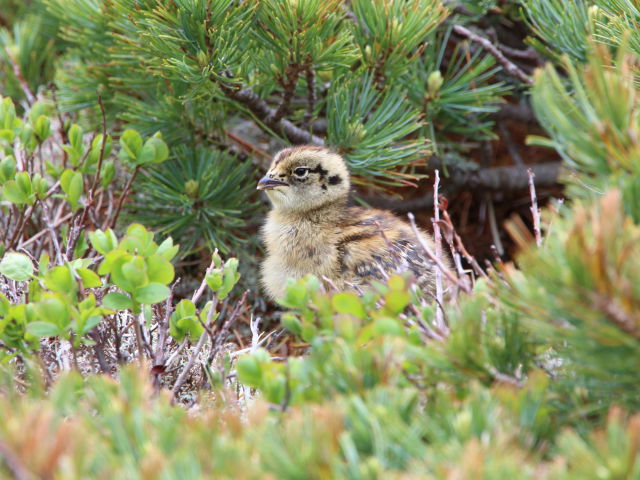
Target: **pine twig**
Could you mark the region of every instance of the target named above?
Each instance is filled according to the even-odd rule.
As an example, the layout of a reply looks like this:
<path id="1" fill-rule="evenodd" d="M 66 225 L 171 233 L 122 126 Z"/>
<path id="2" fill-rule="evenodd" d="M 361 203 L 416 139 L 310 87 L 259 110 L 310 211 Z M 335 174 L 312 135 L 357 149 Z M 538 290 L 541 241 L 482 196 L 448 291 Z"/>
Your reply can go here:
<path id="1" fill-rule="evenodd" d="M 104 226 L 103 224 L 103 229 L 111 227 L 114 227 L 117 220 L 120 214 L 125 198 L 127 197 L 133 183 L 140 169 L 140 165 L 137 165 L 134 170 L 133 174 L 129 179 L 127 183 L 117 204 L 116 209 L 113 216 L 110 220 L 106 220 Z"/>
<path id="2" fill-rule="evenodd" d="M 532 214 L 533 219 L 534 233 L 536 241 L 536 244 L 539 248 L 542 244 L 541 224 L 540 211 L 538 207 L 536 192 L 534 183 L 535 175 L 533 171 L 529 168 L 527 172 L 529 179 L 529 188 L 531 199 L 531 203 L 530 210 Z"/>
<path id="3" fill-rule="evenodd" d="M 412 213 L 408 213 L 408 217 L 415 235 L 420 244 L 427 255 L 438 267 L 447 278 L 447 279 L 460 288 L 466 293 L 471 293 L 471 289 L 466 283 L 455 277 L 436 255 L 434 253 L 421 236 L 417 228 L 414 215 Z"/>
<path id="4" fill-rule="evenodd" d="M 490 40 L 479 35 L 460 25 L 455 25 L 453 29 L 457 33 L 481 45 L 495 57 L 498 62 L 502 65 L 506 72 L 529 85 L 533 83 L 533 79 L 505 56 L 499 49 L 499 48 L 492 44 Z"/>
<path id="5" fill-rule="evenodd" d="M 282 135 L 294 144 L 305 144 L 324 145 L 324 140 L 314 135 L 295 125 L 290 121 L 284 118 L 279 119 L 275 119 L 276 110 L 271 107 L 251 89 L 247 88 L 237 90 L 221 86 L 222 91 L 232 100 L 236 101 L 246 106 L 257 119 L 269 128 Z"/>
<path id="6" fill-rule="evenodd" d="M 434 217 L 432 221 L 434 235 L 435 251 L 435 255 L 438 259 L 442 259 L 442 237 L 439 223 L 440 219 L 440 215 L 438 197 L 440 179 L 439 172 L 436 168 L 433 191 L 434 205 Z M 435 284 L 436 290 L 435 295 L 438 308 L 436 310 L 436 323 L 439 328 L 446 328 L 444 317 L 444 312 L 443 308 L 444 300 L 442 278 L 442 271 L 438 267 L 435 271 Z"/>
<path id="7" fill-rule="evenodd" d="M 36 98 L 32 92 L 26 80 L 23 75 L 19 64 L 10 52 L 9 48 L 5 47 L 5 52 L 13 69 L 13 73 L 17 80 L 30 106 L 36 102 Z"/>

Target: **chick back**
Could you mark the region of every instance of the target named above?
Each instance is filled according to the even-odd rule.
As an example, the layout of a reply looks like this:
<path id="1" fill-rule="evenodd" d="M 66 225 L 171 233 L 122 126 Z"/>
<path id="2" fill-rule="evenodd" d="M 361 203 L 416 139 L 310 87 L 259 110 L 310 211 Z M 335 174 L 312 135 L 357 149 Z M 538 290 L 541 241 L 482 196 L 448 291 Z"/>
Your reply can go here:
<path id="1" fill-rule="evenodd" d="M 354 207 L 344 207 L 331 213 L 325 212 L 316 218 L 308 215 L 295 219 L 284 216 L 278 212 L 271 211 L 263 230 L 268 255 L 263 265 L 262 276 L 264 285 L 271 296 L 278 298 L 284 294 L 287 277 L 299 278 L 307 274 L 329 279 L 331 283 L 342 290 L 366 286 L 374 280 L 383 280 L 389 275 L 408 271 L 412 273 L 420 287 L 430 291 L 434 290 L 434 266 L 432 261 L 428 258 L 409 224 L 387 211 Z M 420 232 L 423 241 L 431 246 L 433 241 L 425 234 Z"/>

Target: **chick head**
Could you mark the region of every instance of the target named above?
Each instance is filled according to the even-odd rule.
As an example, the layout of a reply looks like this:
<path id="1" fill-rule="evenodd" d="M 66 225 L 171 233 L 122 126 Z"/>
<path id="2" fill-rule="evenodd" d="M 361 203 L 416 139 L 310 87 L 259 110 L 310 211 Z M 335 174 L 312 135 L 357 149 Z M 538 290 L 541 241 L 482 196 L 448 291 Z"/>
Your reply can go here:
<path id="1" fill-rule="evenodd" d="M 276 154 L 266 175 L 258 182 L 257 189 L 265 191 L 275 209 L 294 212 L 302 212 L 319 208 L 326 205 L 347 199 L 350 186 L 350 177 L 346 164 L 340 155 L 325 148 L 314 146 L 300 146 L 282 150 Z"/>

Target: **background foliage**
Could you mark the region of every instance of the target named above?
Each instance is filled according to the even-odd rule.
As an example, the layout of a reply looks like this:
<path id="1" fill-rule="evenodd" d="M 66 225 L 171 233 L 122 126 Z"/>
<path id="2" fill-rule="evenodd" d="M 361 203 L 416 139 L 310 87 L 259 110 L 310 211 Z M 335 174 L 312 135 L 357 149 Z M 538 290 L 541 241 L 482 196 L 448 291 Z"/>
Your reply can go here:
<path id="1" fill-rule="evenodd" d="M 37 0 L 28 3 L 0 0 L 0 473 L 14 478 L 209 478 L 638 478 L 640 315 L 640 229 L 638 7 L 632 0 L 439 2 L 435 0 L 237 1 Z M 362 293 L 326 292 L 312 276 L 289 284 L 276 328 L 255 314 L 266 309 L 261 298 L 240 294 L 241 276 L 255 278 L 254 256 L 246 242 L 255 230 L 259 202 L 250 193 L 270 151 L 286 143 L 325 143 L 343 152 L 356 176 L 360 200 L 368 201 L 372 186 L 394 192 L 441 167 L 443 191 L 462 203 L 481 198 L 496 246 L 510 234 L 519 252 L 509 261 L 498 258 L 485 270 L 469 254 L 452 227 L 465 216 L 439 201 L 439 224 L 457 267 L 449 298 L 440 306 L 400 274 Z M 541 215 L 532 201 L 533 233 L 517 214 L 501 231 L 495 213 L 501 199 L 529 187 L 521 152 L 539 152 L 521 144 L 523 127 L 529 142 L 560 156 L 567 201 L 552 200 Z M 545 157 L 528 158 L 539 193 L 557 181 Z M 434 206 L 418 198 L 394 207 L 419 210 Z M 502 163 L 500 149 L 508 151 L 509 164 Z"/>

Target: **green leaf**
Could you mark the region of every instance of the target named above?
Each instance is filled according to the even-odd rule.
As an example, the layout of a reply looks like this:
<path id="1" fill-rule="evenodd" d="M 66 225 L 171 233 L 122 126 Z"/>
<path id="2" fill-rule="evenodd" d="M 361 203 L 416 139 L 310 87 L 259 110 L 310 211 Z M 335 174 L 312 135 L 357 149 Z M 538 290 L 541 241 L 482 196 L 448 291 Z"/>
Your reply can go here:
<path id="1" fill-rule="evenodd" d="M 51 132 L 50 123 L 50 119 L 44 115 L 40 115 L 37 119 L 34 126 L 34 132 L 36 136 L 39 143 L 43 142 L 50 136 Z"/>
<path id="2" fill-rule="evenodd" d="M 34 305 L 35 313 L 38 318 L 47 322 L 56 324 L 58 328 L 65 328 L 69 324 L 71 316 L 70 307 L 63 295 L 57 294 L 46 294 L 45 297 Z"/>
<path id="3" fill-rule="evenodd" d="M 355 293 L 347 292 L 342 292 L 333 296 L 332 301 L 333 308 L 340 313 L 351 314 L 359 318 L 363 319 L 367 316 L 361 300 Z"/>
<path id="4" fill-rule="evenodd" d="M 75 172 L 71 170 L 65 170 L 62 175 L 60 180 L 60 184 L 63 190 L 67 195 L 67 199 L 73 210 L 78 209 L 78 203 L 84 187 L 82 174 L 79 172 Z"/>
<path id="5" fill-rule="evenodd" d="M 117 238 L 115 234 L 112 229 L 108 229 L 106 232 L 101 230 L 97 230 L 89 233 L 89 238 L 92 245 L 95 250 L 103 255 L 105 255 L 117 247 L 118 243 Z"/>
<path id="6" fill-rule="evenodd" d="M 0 184 L 14 179 L 16 172 L 16 163 L 13 156 L 8 156 L 0 162 Z"/>
<path id="7" fill-rule="evenodd" d="M 10 303 L 6 297 L 0 293 L 0 318 L 9 315 Z"/>
<path id="8" fill-rule="evenodd" d="M 158 247 L 156 253 L 162 256 L 168 260 L 173 259 L 177 253 L 179 249 L 179 245 L 173 245 L 173 241 L 171 237 L 167 237 Z"/>
<path id="9" fill-rule="evenodd" d="M 385 295 L 385 305 L 387 309 L 391 314 L 396 315 L 402 312 L 410 302 L 411 298 L 408 292 L 399 290 L 394 290 Z"/>
<path id="10" fill-rule="evenodd" d="M 35 321 L 27 324 L 26 328 L 29 333 L 37 337 L 52 337 L 60 335 L 62 333 L 58 326 L 52 323 L 47 322 L 43 321 Z"/>
<path id="11" fill-rule="evenodd" d="M 135 162 L 139 165 L 150 163 L 161 163 L 168 158 L 169 151 L 165 142 L 159 138 L 152 137 L 146 141 L 139 156 Z"/>
<path id="12" fill-rule="evenodd" d="M 138 164 L 137 157 L 141 154 L 142 148 L 142 138 L 138 132 L 131 129 L 127 129 L 123 134 L 120 139 L 120 144 L 124 151 L 131 161 Z"/>
<path id="13" fill-rule="evenodd" d="M 28 200 L 28 196 L 23 192 L 15 181 L 8 181 L 3 186 L 3 195 L 6 200 L 14 204 L 19 206 L 25 204 Z"/>
<path id="14" fill-rule="evenodd" d="M 109 309 L 118 310 L 124 310 L 131 309 L 133 305 L 132 299 L 128 295 L 118 292 L 111 292 L 106 295 L 103 299 L 103 305 Z"/>
<path id="15" fill-rule="evenodd" d="M 68 266 L 56 266 L 49 270 L 45 276 L 44 280 L 45 284 L 50 290 L 65 293 L 75 293 L 77 285 Z"/>
<path id="16" fill-rule="evenodd" d="M 285 328 L 292 333 L 296 335 L 301 336 L 302 332 L 302 324 L 296 316 L 292 314 L 283 314 L 281 318 L 281 322 L 284 328 Z"/>
<path id="17" fill-rule="evenodd" d="M 156 254 L 146 258 L 147 268 L 147 272 L 150 282 L 157 282 L 165 285 L 171 282 L 174 278 L 174 267 L 164 256 Z"/>
<path id="18" fill-rule="evenodd" d="M 11 252 L 6 254 L 0 264 L 0 273 L 4 275 L 8 278 L 15 281 L 26 281 L 30 279 L 33 274 L 34 269 L 31 260 L 24 254 L 13 252 Z"/>
<path id="19" fill-rule="evenodd" d="M 76 271 L 79 275 L 81 277 L 84 288 L 93 288 L 100 287 L 102 284 L 101 278 L 97 274 L 90 270 L 85 268 L 77 268 Z"/>
<path id="20" fill-rule="evenodd" d="M 141 304 L 155 304 L 166 300 L 170 293 L 170 289 L 165 285 L 153 282 L 150 284 L 135 291 L 134 295 L 134 299 Z"/>
<path id="21" fill-rule="evenodd" d="M 99 315 L 95 315 L 88 318 L 83 326 L 82 331 L 77 332 L 81 335 L 83 335 L 87 333 L 100 323 L 102 321 L 103 317 Z"/>
<path id="22" fill-rule="evenodd" d="M 262 369 L 260 364 L 256 358 L 252 355 L 242 356 L 238 361 L 236 368 L 237 368 L 238 378 L 240 382 L 255 388 L 259 388 L 262 384 Z"/>
<path id="23" fill-rule="evenodd" d="M 68 136 L 69 136 L 70 145 L 77 151 L 82 153 L 83 148 L 83 144 L 82 140 L 83 134 L 82 128 L 77 124 L 73 124 L 69 130 Z"/>
<path id="24" fill-rule="evenodd" d="M 111 279 L 117 286 L 126 291 L 131 293 L 138 288 L 145 286 L 148 282 L 148 278 L 146 272 L 146 265 L 143 258 L 139 256 L 130 257 L 126 256 L 122 256 L 113 262 L 111 273 Z"/>

